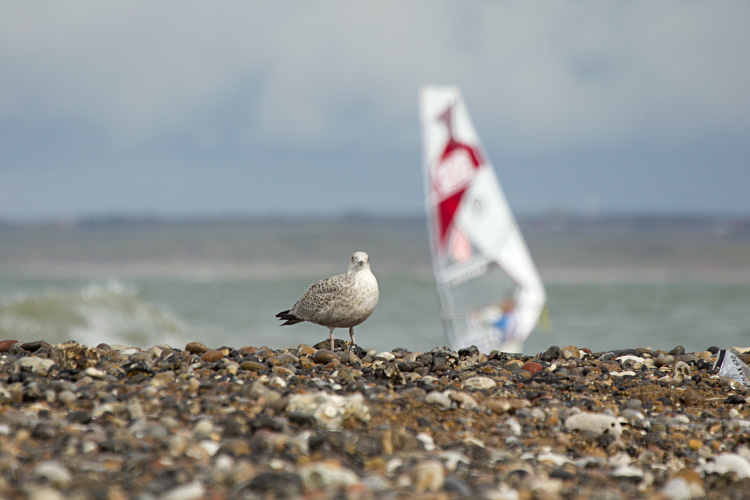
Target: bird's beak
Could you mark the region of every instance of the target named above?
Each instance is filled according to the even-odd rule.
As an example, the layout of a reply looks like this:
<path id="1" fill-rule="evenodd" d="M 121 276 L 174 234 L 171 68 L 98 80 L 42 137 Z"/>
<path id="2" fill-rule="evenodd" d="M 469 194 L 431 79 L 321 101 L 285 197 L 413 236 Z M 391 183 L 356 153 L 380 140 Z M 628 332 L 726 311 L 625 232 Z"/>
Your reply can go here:
<path id="1" fill-rule="evenodd" d="M 362 267 L 365 265 L 365 261 L 364 260 L 360 260 L 359 262 L 359 266 Z"/>

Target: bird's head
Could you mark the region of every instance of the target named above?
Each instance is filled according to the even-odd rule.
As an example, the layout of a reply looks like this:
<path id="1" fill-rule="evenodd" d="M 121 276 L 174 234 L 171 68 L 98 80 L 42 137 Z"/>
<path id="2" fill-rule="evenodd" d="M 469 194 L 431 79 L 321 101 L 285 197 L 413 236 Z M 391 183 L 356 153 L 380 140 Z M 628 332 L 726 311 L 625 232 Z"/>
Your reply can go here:
<path id="1" fill-rule="evenodd" d="M 369 257 L 366 252 L 360 251 L 356 251 L 351 257 L 349 265 L 348 274 L 350 276 L 356 273 L 361 270 L 369 269 Z"/>

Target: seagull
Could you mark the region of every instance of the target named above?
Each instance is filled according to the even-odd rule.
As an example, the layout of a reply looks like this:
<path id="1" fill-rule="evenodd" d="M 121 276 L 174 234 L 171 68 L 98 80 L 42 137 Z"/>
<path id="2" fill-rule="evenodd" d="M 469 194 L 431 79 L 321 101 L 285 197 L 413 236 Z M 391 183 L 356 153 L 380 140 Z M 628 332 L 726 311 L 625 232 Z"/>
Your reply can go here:
<path id="1" fill-rule="evenodd" d="M 377 280 L 370 270 L 369 257 L 365 252 L 357 251 L 351 257 L 347 273 L 330 277 L 313 283 L 290 309 L 278 313 L 276 317 L 286 321 L 279 326 L 292 325 L 303 321 L 307 321 L 329 328 L 331 351 L 334 351 L 334 328 L 348 328 L 352 345 L 355 345 L 354 327 L 365 321 L 373 312 L 378 302 L 379 292 Z"/>

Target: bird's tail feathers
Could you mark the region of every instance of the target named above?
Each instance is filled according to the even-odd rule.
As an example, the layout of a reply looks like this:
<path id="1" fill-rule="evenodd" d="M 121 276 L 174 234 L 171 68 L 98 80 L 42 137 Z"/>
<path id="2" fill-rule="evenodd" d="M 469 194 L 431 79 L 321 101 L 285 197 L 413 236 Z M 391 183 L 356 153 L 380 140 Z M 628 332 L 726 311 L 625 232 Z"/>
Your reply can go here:
<path id="1" fill-rule="evenodd" d="M 275 316 L 281 320 L 287 320 L 284 322 L 280 326 L 292 325 L 305 321 L 297 317 L 290 313 L 290 309 L 279 313 Z"/>

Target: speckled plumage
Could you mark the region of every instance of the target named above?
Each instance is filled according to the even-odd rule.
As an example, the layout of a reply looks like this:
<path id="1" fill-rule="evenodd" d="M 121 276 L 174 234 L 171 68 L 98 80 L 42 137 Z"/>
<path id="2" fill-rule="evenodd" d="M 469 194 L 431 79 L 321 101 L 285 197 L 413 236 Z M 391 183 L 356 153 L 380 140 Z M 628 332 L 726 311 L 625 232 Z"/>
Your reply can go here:
<path id="1" fill-rule="evenodd" d="M 285 321 L 282 325 L 292 325 L 303 321 L 307 321 L 328 327 L 330 331 L 331 349 L 333 351 L 334 341 L 333 329 L 338 328 L 348 328 L 353 345 L 354 337 L 353 327 L 362 323 L 372 314 L 378 302 L 379 294 L 377 280 L 370 270 L 368 254 L 360 251 L 352 255 L 347 273 L 324 279 L 312 284 L 295 304 L 288 310 L 280 312 L 275 316 Z"/>

